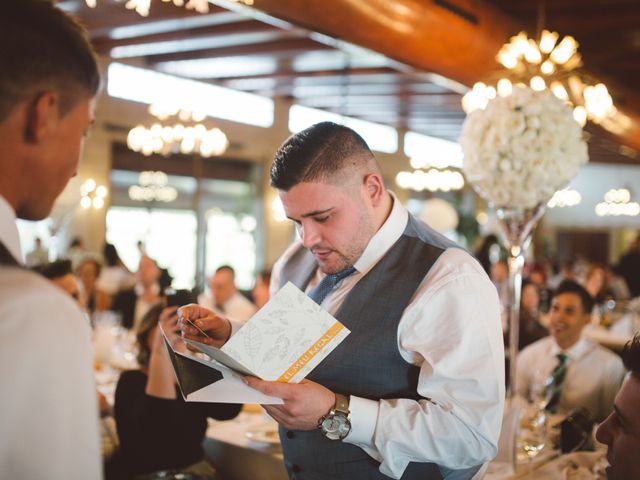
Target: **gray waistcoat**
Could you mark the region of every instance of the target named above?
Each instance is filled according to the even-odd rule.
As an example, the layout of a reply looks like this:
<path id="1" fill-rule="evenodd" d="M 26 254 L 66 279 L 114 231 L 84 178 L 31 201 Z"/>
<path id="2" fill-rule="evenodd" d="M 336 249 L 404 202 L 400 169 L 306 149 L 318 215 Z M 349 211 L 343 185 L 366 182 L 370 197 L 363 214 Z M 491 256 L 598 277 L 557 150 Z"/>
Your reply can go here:
<path id="1" fill-rule="evenodd" d="M 336 392 L 374 400 L 400 398 L 419 399 L 417 388 L 419 369 L 402 359 L 397 346 L 397 328 L 403 312 L 425 276 L 443 251 L 454 244 L 411 216 L 404 233 L 379 262 L 350 291 L 335 315 L 352 333 L 318 366 L 312 371 L 308 378 Z M 318 430 L 306 431 L 286 431 L 281 427 L 280 433 L 287 469 L 292 480 L 327 480 L 331 479 L 358 480 L 380 480 L 390 478 L 378 472 L 379 463 L 358 447 L 344 442 L 327 440 Z M 304 290 L 315 273 L 317 265 L 311 253 L 301 247 L 283 267 L 281 286 L 289 280 Z M 445 473 L 448 479 L 451 472 L 431 463 L 411 463 L 404 472 L 403 480 L 422 480 L 441 479 Z M 470 474 L 454 478 L 470 478 Z"/>

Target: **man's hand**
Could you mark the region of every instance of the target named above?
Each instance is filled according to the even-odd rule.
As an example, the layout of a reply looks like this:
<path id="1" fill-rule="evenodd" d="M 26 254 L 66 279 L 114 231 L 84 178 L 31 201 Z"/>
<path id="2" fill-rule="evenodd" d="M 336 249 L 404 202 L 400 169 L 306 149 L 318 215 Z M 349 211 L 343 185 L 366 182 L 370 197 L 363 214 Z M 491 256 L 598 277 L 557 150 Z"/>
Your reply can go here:
<path id="1" fill-rule="evenodd" d="M 219 348 L 224 345 L 231 335 L 231 323 L 225 318 L 216 314 L 210 310 L 195 304 L 189 304 L 178 309 L 178 326 L 182 333 L 183 337 Z"/>
<path id="2" fill-rule="evenodd" d="M 244 377 L 245 382 L 251 387 L 267 395 L 278 397 L 284 400 L 284 405 L 264 405 L 263 407 L 269 415 L 285 428 L 293 430 L 311 430 L 317 428 L 319 419 L 328 413 L 335 403 L 335 394 L 320 384 L 305 380 L 297 384 L 264 381 L 253 377 Z"/>

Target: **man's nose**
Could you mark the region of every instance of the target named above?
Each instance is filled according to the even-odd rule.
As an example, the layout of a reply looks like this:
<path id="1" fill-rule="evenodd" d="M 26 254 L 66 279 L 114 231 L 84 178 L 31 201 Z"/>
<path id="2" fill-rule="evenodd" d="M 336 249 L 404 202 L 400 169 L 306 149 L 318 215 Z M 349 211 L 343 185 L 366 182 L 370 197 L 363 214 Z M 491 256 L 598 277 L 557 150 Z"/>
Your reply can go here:
<path id="1" fill-rule="evenodd" d="M 320 236 L 317 229 L 311 224 L 307 223 L 300 226 L 299 231 L 301 237 L 302 243 L 305 248 L 310 248 L 315 245 L 319 243 Z"/>

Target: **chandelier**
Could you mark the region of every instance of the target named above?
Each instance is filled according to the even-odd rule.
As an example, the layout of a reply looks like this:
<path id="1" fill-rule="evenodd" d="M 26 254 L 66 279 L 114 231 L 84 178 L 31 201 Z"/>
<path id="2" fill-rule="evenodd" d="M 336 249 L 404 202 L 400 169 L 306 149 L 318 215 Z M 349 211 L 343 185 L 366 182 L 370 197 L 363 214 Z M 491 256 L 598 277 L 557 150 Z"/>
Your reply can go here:
<path id="1" fill-rule="evenodd" d="M 629 190 L 625 188 L 621 188 L 619 189 L 611 189 L 604 194 L 604 202 L 598 203 L 595 208 L 596 215 L 601 216 L 636 216 L 640 215 L 640 203 L 631 200 L 631 195 Z"/>
<path id="2" fill-rule="evenodd" d="M 547 203 L 547 208 L 560 208 L 569 207 L 577 205 L 581 202 L 582 198 L 581 194 L 577 190 L 570 188 L 566 188 L 561 190 L 556 191 L 552 197 Z"/>
<path id="3" fill-rule="evenodd" d="M 399 187 L 416 191 L 422 191 L 427 190 L 431 192 L 441 191 L 446 192 L 459 190 L 464 187 L 464 179 L 462 175 L 459 171 L 447 168 L 443 165 L 439 165 L 432 161 L 428 161 L 424 158 L 412 157 L 410 160 L 410 164 L 414 171 L 401 171 L 396 176 L 396 183 Z"/>
<path id="4" fill-rule="evenodd" d="M 149 127 L 139 125 L 128 131 L 127 144 L 130 149 L 148 156 L 154 153 L 166 155 L 179 152 L 185 154 L 196 153 L 204 157 L 209 157 L 222 154 L 227 148 L 229 143 L 225 134 L 218 128 L 208 129 L 200 122 L 206 118 L 204 114 L 174 106 L 154 104 L 149 107 L 149 112 L 160 120 L 166 120 L 171 117 L 177 117 L 177 121 L 172 125 L 163 125 L 157 121 Z"/>
<path id="5" fill-rule="evenodd" d="M 138 185 L 133 185 L 129 187 L 128 192 L 129 198 L 135 201 L 139 201 L 150 202 L 154 201 L 165 202 L 171 202 L 177 198 L 178 192 L 176 188 L 168 185 L 168 177 L 163 171 L 144 171 L 139 174 Z"/>
<path id="6" fill-rule="evenodd" d="M 578 43 L 572 36 L 566 36 L 559 40 L 559 33 L 543 29 L 537 41 L 531 38 L 523 31 L 512 37 L 498 52 L 496 59 L 505 69 L 494 75 L 487 83 L 477 82 L 469 92 L 462 98 L 462 107 L 466 113 L 479 109 L 484 109 L 489 101 L 497 96 L 510 96 L 514 84 L 525 84 L 538 92 L 549 88 L 554 95 L 572 106 L 575 120 L 582 126 L 589 120 L 599 124 L 617 113 L 606 86 L 602 83 L 596 83 L 591 77 L 581 70 L 582 58 L 578 51 Z"/>

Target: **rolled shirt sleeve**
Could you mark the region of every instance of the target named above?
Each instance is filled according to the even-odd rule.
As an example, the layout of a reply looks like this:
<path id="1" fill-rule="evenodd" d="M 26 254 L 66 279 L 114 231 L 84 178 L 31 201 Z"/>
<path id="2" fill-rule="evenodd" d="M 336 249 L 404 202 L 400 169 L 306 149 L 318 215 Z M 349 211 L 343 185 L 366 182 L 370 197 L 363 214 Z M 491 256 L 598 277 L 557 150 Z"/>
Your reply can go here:
<path id="1" fill-rule="evenodd" d="M 374 401 L 352 396 L 350 404 L 352 431 L 344 441 L 358 446 L 381 463 L 380 472 L 393 478 L 400 478 L 409 462 L 432 462 L 446 468 L 462 469 L 482 464 L 495 456 L 504 406 L 504 354 L 500 322 L 500 308 L 496 290 L 480 266 L 469 254 L 459 249 L 447 249 L 428 273 L 402 317 L 398 331 L 399 350 L 405 360 L 420 367 L 418 392 L 425 400 L 397 399 Z"/>

